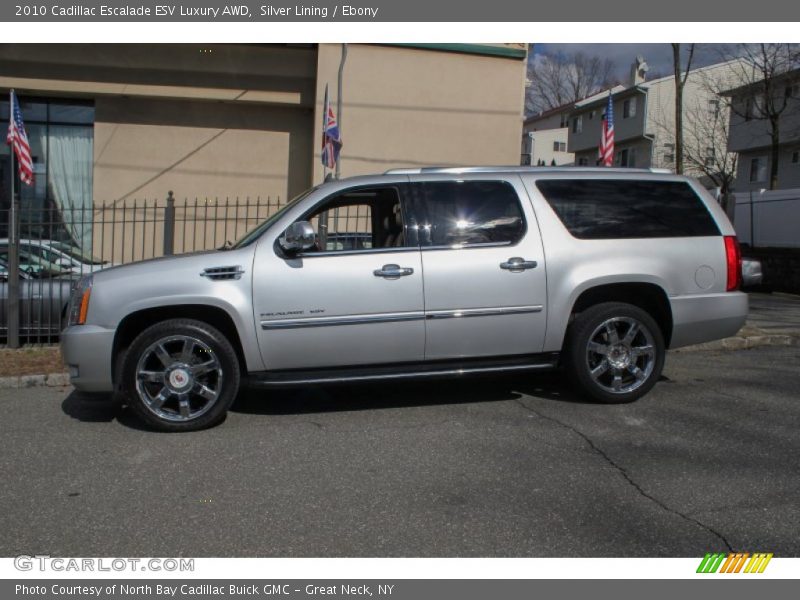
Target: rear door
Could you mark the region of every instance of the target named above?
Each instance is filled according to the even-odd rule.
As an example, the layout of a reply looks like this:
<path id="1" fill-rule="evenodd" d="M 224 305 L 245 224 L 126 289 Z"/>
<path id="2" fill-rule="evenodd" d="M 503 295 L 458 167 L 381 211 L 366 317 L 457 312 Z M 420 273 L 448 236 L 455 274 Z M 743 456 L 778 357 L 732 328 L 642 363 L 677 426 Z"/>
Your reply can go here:
<path id="1" fill-rule="evenodd" d="M 426 329 L 425 358 L 429 360 L 456 358 L 530 354 L 542 352 L 546 320 L 546 281 L 543 249 L 533 209 L 519 177 L 513 174 L 506 177 L 479 175 L 465 175 L 456 182 L 451 176 L 423 174 L 411 177 L 414 184 L 413 205 L 418 227 L 424 277 Z"/>

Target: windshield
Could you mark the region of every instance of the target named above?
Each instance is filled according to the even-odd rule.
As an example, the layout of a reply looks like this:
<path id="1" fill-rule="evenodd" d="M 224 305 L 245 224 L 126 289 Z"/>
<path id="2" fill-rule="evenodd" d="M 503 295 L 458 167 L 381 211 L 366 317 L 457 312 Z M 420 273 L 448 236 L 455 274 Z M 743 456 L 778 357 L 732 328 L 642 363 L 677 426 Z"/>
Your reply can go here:
<path id="1" fill-rule="evenodd" d="M 315 186 L 303 192 L 294 198 L 279 210 L 246 234 L 230 247 L 236 249 L 249 245 L 259 238 L 263 233 L 289 209 L 301 200 L 316 190 L 320 186 Z"/>

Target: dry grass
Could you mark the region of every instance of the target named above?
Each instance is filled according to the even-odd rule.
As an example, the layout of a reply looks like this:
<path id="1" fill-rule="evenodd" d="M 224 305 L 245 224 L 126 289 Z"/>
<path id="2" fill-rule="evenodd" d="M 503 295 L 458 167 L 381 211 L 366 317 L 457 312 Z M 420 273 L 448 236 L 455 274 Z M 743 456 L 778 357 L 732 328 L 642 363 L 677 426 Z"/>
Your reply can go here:
<path id="1" fill-rule="evenodd" d="M 58 347 L 36 347 L 17 349 L 0 349 L 0 377 L 57 373 L 66 372 Z"/>

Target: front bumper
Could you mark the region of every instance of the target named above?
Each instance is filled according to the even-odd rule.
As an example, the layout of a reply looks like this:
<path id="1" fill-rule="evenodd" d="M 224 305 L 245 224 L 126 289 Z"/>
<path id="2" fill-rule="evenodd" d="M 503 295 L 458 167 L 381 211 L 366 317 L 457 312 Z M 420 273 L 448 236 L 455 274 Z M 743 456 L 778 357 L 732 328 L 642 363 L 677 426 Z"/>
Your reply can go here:
<path id="1" fill-rule="evenodd" d="M 670 348 L 678 347 L 721 339 L 735 335 L 745 323 L 748 312 L 748 295 L 741 292 L 727 292 L 712 294 L 679 296 L 670 298 L 673 320 L 673 334 L 671 339 Z"/>
<path id="2" fill-rule="evenodd" d="M 112 369 L 112 350 L 115 330 L 103 328 L 95 325 L 79 325 L 68 327 L 62 332 L 60 345 L 62 357 L 70 372 L 70 382 L 78 391 L 93 392 L 113 392 Z"/>

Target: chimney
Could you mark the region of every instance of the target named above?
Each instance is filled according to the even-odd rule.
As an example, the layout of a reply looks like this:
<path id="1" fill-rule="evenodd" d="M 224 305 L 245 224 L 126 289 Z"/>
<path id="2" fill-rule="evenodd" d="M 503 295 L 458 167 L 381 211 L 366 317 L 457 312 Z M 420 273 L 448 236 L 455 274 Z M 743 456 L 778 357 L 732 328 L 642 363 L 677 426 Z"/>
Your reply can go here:
<path id="1" fill-rule="evenodd" d="M 639 85 L 646 80 L 646 75 L 649 70 L 649 67 L 643 57 L 640 54 L 631 65 L 630 80 L 631 86 Z"/>

